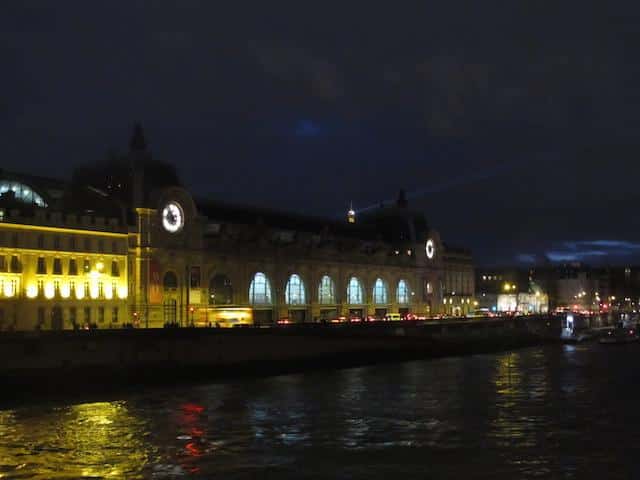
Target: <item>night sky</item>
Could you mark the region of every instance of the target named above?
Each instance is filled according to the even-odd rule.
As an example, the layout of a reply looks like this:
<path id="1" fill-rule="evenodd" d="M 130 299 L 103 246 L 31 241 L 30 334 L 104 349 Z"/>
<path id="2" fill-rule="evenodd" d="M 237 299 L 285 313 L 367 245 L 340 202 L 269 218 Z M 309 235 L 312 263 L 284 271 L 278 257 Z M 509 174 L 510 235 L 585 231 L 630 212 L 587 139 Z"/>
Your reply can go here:
<path id="1" fill-rule="evenodd" d="M 593 264 L 640 263 L 639 46 L 640 18 L 634 1 L 499 1 L 295 2 L 3 1 L 0 7 L 0 155 L 2 168 L 66 177 L 75 165 L 104 158 L 109 149 L 125 151 L 134 121 L 142 122 L 154 157 L 175 163 L 185 185 L 195 193 L 234 202 L 329 216 L 343 216 L 351 200 L 357 210 L 395 199 L 400 188 L 407 190 L 411 207 L 421 209 L 446 242 L 471 248 L 478 265 L 578 260 Z"/>

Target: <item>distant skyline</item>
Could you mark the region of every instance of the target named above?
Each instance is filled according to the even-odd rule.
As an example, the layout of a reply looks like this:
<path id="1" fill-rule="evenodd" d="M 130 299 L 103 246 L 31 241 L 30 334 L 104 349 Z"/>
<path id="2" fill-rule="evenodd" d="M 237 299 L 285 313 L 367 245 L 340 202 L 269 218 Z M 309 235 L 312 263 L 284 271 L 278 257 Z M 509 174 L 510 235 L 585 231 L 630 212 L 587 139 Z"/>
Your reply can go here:
<path id="1" fill-rule="evenodd" d="M 637 5 L 628 0 L 613 3 L 568 1 L 556 4 L 528 1 L 508 3 L 464 0 L 441 3 L 323 2 L 322 6 L 297 2 L 222 5 L 197 2 L 78 2 L 9 1 L 4 4 L 0 24 L 3 74 L 0 78 L 0 154 L 3 169 L 68 177 L 74 165 L 103 159 L 110 147 L 125 152 L 133 124 L 141 121 L 153 156 L 175 164 L 186 186 L 198 194 L 233 202 L 325 216 L 345 215 L 351 200 L 356 211 L 394 199 L 401 188 L 407 191 L 410 206 L 424 211 L 431 226 L 440 231 L 445 242 L 470 248 L 478 265 L 579 261 L 594 264 L 640 264 L 638 90 L 640 67 L 633 54 L 637 49 Z"/>

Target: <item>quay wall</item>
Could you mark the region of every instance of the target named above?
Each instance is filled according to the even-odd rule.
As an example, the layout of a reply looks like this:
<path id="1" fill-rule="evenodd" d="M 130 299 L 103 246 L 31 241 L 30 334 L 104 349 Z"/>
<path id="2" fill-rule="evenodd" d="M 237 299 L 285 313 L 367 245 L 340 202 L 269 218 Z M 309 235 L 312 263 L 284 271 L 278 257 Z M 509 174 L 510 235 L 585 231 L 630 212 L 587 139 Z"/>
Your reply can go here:
<path id="1" fill-rule="evenodd" d="M 440 322 L 383 322 L 356 324 L 304 324 L 267 328 L 245 328 L 229 329 L 201 328 L 118 330 L 17 332 L 0 335 L 0 379 L 5 385 L 35 390 L 78 389 L 93 389 L 113 384 L 174 383 L 189 380 L 222 377 L 232 378 L 247 374 L 264 374 L 364 364 L 399 359 L 477 353 L 539 343 L 559 335 L 559 322 L 550 317 L 529 316 L 481 320 L 464 320 Z"/>

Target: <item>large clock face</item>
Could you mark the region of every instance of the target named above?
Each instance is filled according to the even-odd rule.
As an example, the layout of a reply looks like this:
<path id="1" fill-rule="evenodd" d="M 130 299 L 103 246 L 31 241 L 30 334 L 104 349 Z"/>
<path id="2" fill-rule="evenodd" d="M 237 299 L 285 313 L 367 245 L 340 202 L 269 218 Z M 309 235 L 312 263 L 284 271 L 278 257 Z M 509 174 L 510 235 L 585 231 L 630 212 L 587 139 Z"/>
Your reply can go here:
<path id="1" fill-rule="evenodd" d="M 170 202 L 165 205 L 162 211 L 162 224 L 165 230 L 171 233 L 177 232 L 183 227 L 184 223 L 184 215 L 182 207 L 176 202 Z"/>
<path id="2" fill-rule="evenodd" d="M 425 246 L 426 254 L 428 259 L 433 259 L 435 255 L 435 245 L 432 239 L 428 239 Z"/>

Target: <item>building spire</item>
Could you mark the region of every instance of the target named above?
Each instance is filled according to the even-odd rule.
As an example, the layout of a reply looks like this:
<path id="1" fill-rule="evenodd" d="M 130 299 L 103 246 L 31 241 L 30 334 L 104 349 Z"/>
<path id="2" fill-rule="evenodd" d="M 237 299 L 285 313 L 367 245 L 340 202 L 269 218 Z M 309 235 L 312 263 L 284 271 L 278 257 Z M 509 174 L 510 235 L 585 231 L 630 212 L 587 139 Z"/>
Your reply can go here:
<path id="1" fill-rule="evenodd" d="M 355 223 L 355 211 L 354 211 L 352 202 L 350 202 L 350 206 L 348 211 L 347 216 L 348 223 Z"/>
<path id="2" fill-rule="evenodd" d="M 142 152 L 146 151 L 147 145 L 145 140 L 144 135 L 143 129 L 140 123 L 136 122 L 134 125 L 133 131 L 129 146 L 131 151 L 137 151 Z"/>

